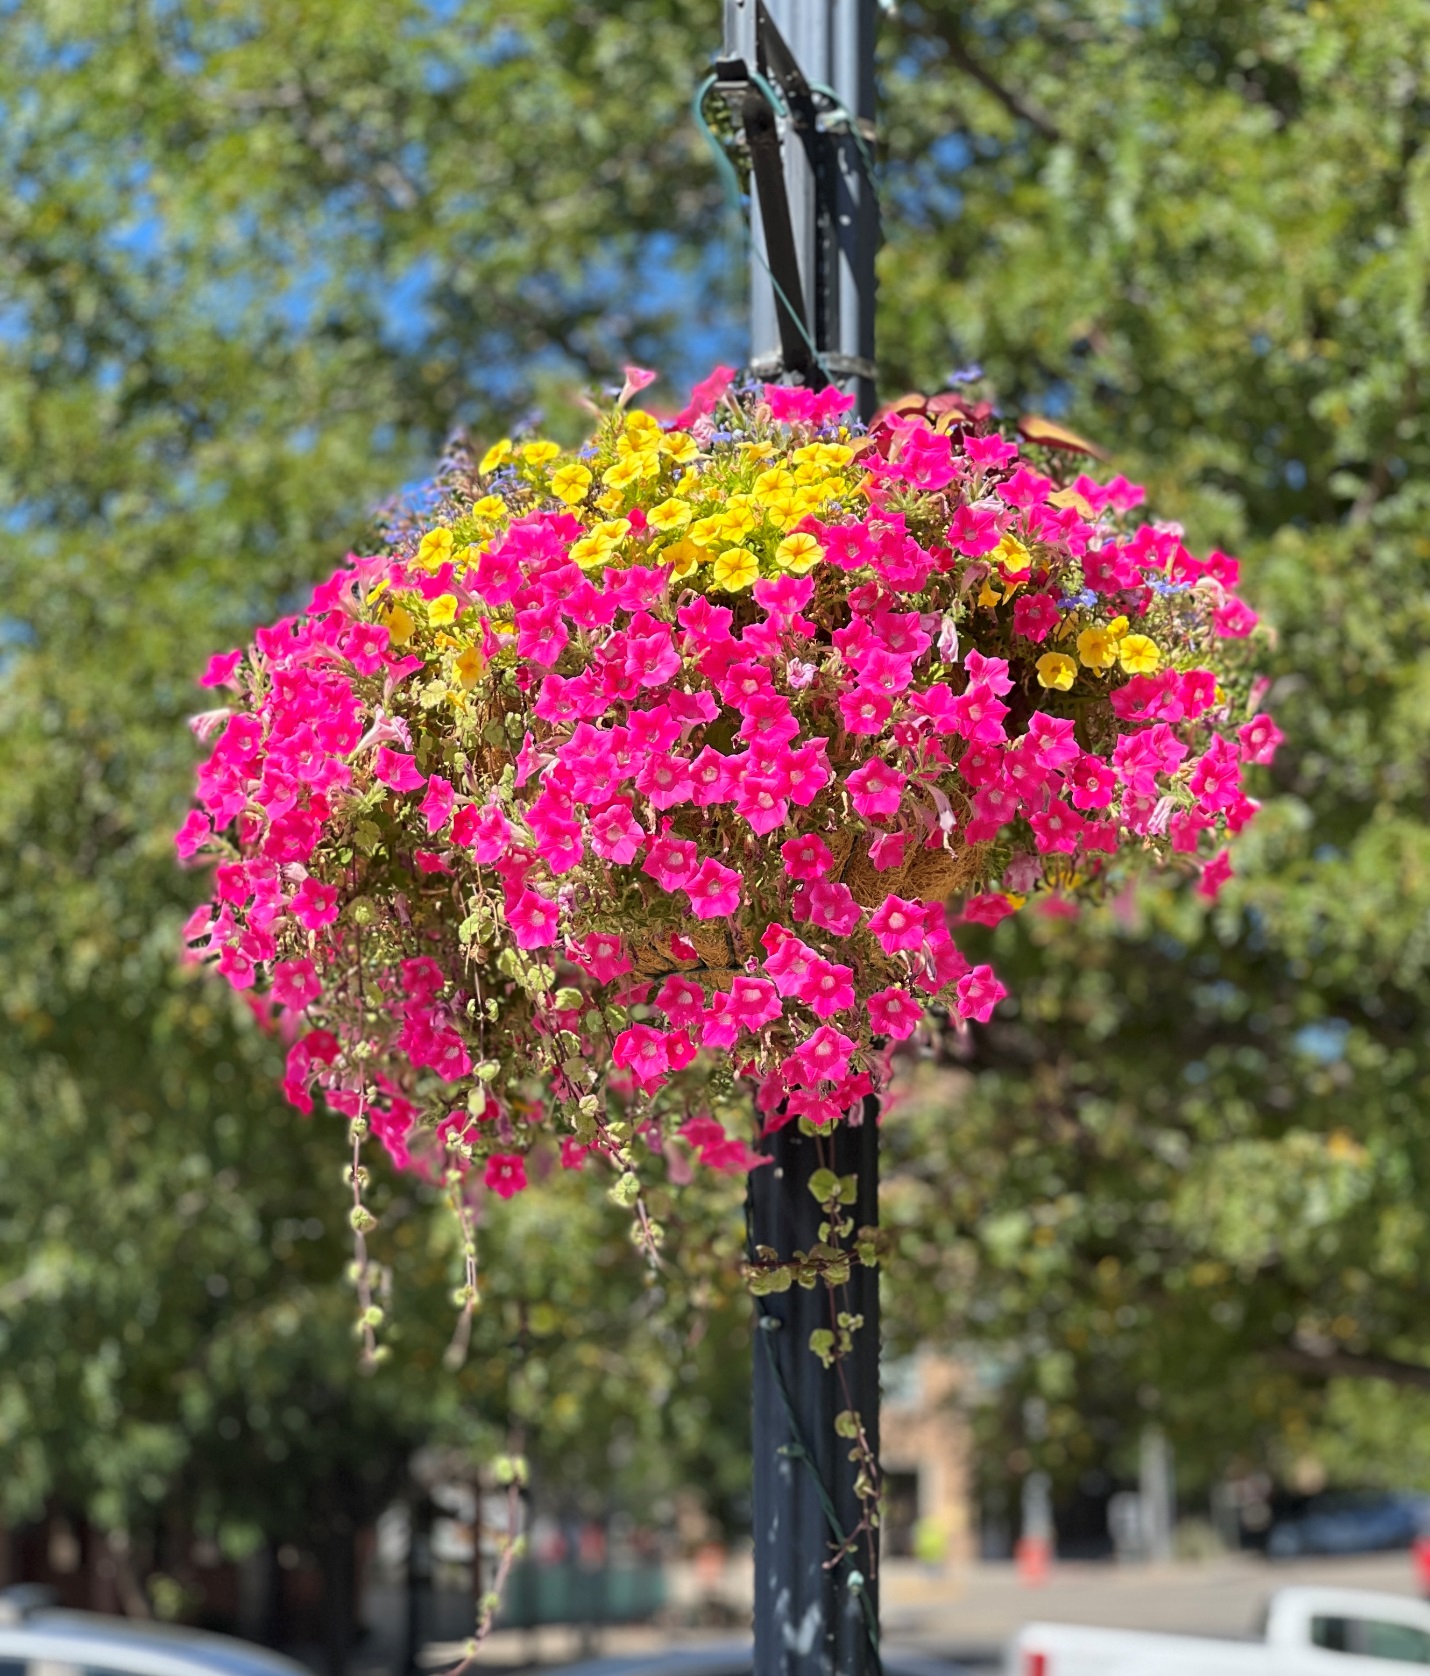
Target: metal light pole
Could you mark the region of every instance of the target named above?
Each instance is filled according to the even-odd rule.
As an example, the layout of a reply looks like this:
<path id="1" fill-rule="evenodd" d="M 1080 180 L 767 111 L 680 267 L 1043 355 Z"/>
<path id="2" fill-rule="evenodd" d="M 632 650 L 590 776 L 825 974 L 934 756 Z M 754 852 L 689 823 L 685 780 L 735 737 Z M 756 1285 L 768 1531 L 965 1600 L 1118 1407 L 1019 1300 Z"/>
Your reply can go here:
<path id="1" fill-rule="evenodd" d="M 869 165 L 874 141 L 874 54 L 878 0 L 724 0 L 724 49 L 716 66 L 717 84 L 743 127 L 751 165 L 750 368 L 757 376 L 823 385 L 828 380 L 856 393 L 861 417 L 871 417 L 875 399 L 874 329 L 875 259 L 879 238 L 878 209 Z"/>
<path id="2" fill-rule="evenodd" d="M 715 80 L 744 136 L 751 177 L 750 367 L 755 376 L 821 387 L 830 382 L 856 394 L 859 416 L 869 419 L 875 406 L 874 277 L 878 214 L 870 165 L 874 135 L 874 52 L 877 0 L 724 0 L 725 36 Z M 879 1417 L 879 1309 L 877 1269 L 854 1264 L 838 1307 L 862 1320 L 849 1355 L 826 1368 L 811 1349 L 811 1333 L 833 1329 L 832 1293 L 822 1282 L 759 1298 L 754 1349 L 755 1676 L 879 1676 L 877 1533 L 850 1540 L 863 1516 L 850 1440 L 836 1431 L 836 1416 L 856 1410 L 868 1446 L 877 1457 Z M 877 1224 L 878 1158 L 877 1105 L 866 1100 L 863 1123 L 813 1137 L 789 1122 L 765 1142 L 773 1163 L 752 1173 L 748 1207 L 752 1251 L 763 1246 L 785 1261 L 818 1245 L 822 1212 L 808 1186 L 819 1168 L 857 1177 L 857 1200 L 849 1210 L 859 1228 Z"/>

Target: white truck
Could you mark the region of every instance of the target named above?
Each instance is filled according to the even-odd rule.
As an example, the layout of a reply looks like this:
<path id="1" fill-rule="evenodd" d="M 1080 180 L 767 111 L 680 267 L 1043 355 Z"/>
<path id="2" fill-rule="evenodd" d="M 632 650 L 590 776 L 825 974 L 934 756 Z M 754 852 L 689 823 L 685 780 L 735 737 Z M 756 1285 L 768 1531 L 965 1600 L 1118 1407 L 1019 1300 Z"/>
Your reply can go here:
<path id="1" fill-rule="evenodd" d="M 1430 1665 L 1430 1605 L 1412 1598 L 1361 1590 L 1303 1586 L 1278 1590 L 1269 1602 L 1263 1638 L 1253 1642 L 1042 1623 L 1028 1624 L 1015 1638 L 1008 1651 L 1007 1676 L 1373 1676 L 1387 1676 L 1386 1662 Z"/>

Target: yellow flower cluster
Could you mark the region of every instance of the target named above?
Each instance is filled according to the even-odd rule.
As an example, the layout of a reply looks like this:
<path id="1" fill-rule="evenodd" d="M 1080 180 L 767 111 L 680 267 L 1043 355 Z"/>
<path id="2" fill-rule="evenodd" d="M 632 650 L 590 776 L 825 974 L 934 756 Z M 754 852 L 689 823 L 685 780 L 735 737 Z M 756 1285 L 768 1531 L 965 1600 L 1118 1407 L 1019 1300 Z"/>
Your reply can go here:
<path id="1" fill-rule="evenodd" d="M 1131 674 L 1151 674 L 1161 665 L 1162 653 L 1155 641 L 1146 635 L 1129 633 L 1129 622 L 1126 616 L 1119 616 L 1107 624 L 1092 624 L 1076 635 L 1077 659 L 1063 653 L 1049 652 L 1039 658 L 1036 667 L 1039 684 L 1046 689 L 1069 691 L 1078 675 L 1078 664 L 1100 676 L 1116 665 Z"/>
<path id="2" fill-rule="evenodd" d="M 854 451 L 842 442 L 812 442 L 771 463 L 776 449 L 770 441 L 753 440 L 706 455 L 687 431 L 664 431 L 649 414 L 636 410 L 614 416 L 601 431 L 590 460 L 571 460 L 552 442 L 535 442 L 518 447 L 507 438 L 488 449 L 479 466 L 484 474 L 511 468 L 536 499 L 551 498 L 581 519 L 586 531 L 572 546 L 572 560 L 587 570 L 635 561 L 638 541 L 642 561 L 672 564 L 676 575 L 728 593 L 748 589 L 761 574 L 807 573 L 824 554 L 818 540 L 798 526 L 853 491 L 845 472 Z M 434 567 L 452 556 L 450 545 L 425 546 L 418 561 Z M 639 506 L 647 536 L 631 514 Z"/>
<path id="3" fill-rule="evenodd" d="M 478 472 L 492 483 L 466 516 L 423 533 L 413 564 L 432 575 L 448 564 L 460 580 L 515 517 L 544 506 L 573 515 L 584 528 L 569 550 L 573 562 L 589 572 L 636 563 L 669 564 L 696 587 L 733 594 L 749 589 L 761 575 L 807 574 L 824 554 L 819 540 L 798 526 L 853 496 L 858 478 L 845 475 L 855 455 L 843 442 L 812 442 L 778 458 L 775 443 L 757 438 L 705 452 L 687 431 L 665 431 L 648 413 L 638 410 L 611 415 L 581 458 L 548 439 L 497 441 L 482 454 Z M 485 618 L 499 634 L 509 626 L 481 608 L 473 612 L 454 591 L 428 598 L 405 590 L 383 601 L 379 613 L 395 646 L 430 645 L 425 703 L 445 702 L 461 711 L 487 666 Z"/>

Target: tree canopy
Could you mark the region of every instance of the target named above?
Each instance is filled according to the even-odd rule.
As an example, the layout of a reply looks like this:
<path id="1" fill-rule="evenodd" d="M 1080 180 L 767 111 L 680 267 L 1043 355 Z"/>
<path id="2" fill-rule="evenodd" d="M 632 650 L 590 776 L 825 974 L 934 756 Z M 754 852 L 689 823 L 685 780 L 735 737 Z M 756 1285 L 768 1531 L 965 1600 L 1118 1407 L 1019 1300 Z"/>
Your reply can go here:
<path id="1" fill-rule="evenodd" d="M 196 1437 L 282 1444 L 293 1355 L 366 1427 L 444 1424 L 395 1381 L 349 1378 L 337 1136 L 269 1097 L 270 1044 L 174 966 L 176 931 L 200 890 L 171 864 L 195 752 L 182 727 L 205 656 L 284 607 L 365 529 L 372 503 L 424 472 L 453 424 L 507 426 L 538 401 L 574 436 L 573 387 L 636 357 L 681 379 L 739 351 L 716 181 L 685 112 L 717 36 L 718 8 L 685 0 L 220 4 L 43 3 L 0 9 L 0 500 L 0 1014 L 3 1018 L 0 1414 L 15 1508 L 61 1489 L 116 1523 L 176 1483 Z M 882 29 L 885 230 L 879 329 L 885 393 L 938 385 L 976 361 L 1001 404 L 1049 411 L 1101 443 L 1198 542 L 1237 550 L 1274 636 L 1270 703 L 1289 738 L 1217 911 L 1145 891 L 1076 922 L 1008 923 L 988 940 L 1017 1004 L 957 1049 L 957 1087 L 887 1130 L 906 1275 L 891 1297 L 899 1332 L 998 1343 L 1010 1392 L 1039 1388 L 1057 1409 L 1044 1449 L 1068 1448 L 1098 1402 L 1123 1425 L 1156 1406 L 1212 1459 L 1240 1414 L 1237 1448 L 1311 1448 L 1322 1375 L 1378 1371 L 1423 1384 L 1430 1334 L 1415 1282 L 1427 1254 L 1424 987 L 1430 913 L 1427 778 L 1425 318 L 1429 21 L 1409 0 L 1321 0 L 1303 7 L 1183 0 L 1130 10 L 1109 0 L 904 0 Z M 440 1356 L 448 1254 L 426 1249 L 414 1214 L 390 1236 L 428 1276 L 401 1354 Z M 636 1279 L 620 1260 L 621 1287 L 568 1305 L 600 1337 Z M 542 1286 L 540 1212 L 523 1210 L 510 1229 Z M 1338 1469 L 1369 1472 L 1387 1422 L 1373 1399 L 1362 1449 Z M 595 1252 L 611 1250 L 612 1227 L 569 1186 Z M 512 1341 L 495 1298 L 484 1320 L 494 1370 Z M 546 1377 L 581 1387 L 575 1348 Z"/>
<path id="2" fill-rule="evenodd" d="M 1039 1388 L 1058 1403 L 1043 1453 L 1058 1462 L 1078 1439 L 1085 1458 L 1110 1407 L 1131 1427 L 1151 1410 L 1173 1420 L 1208 1472 L 1240 1448 L 1286 1463 L 1316 1450 L 1321 1377 L 1374 1375 L 1423 1391 L 1430 1339 L 1418 1276 L 1425 1262 L 1427 867 L 1425 427 L 1419 391 L 1424 366 L 1430 27 L 1416 9 L 1394 4 L 1281 7 L 1185 3 L 1137 14 L 1101 5 L 906 9 L 904 54 L 891 69 L 891 178 L 884 363 L 913 384 L 974 360 L 1005 401 L 1056 410 L 1143 474 L 1190 535 L 1243 554 L 1249 591 L 1272 628 L 1269 704 L 1288 737 L 1236 859 L 1239 878 L 1214 912 L 1145 888 L 1076 923 L 1007 924 L 992 940 L 1018 1001 L 968 1047 L 952 1103 L 915 1123 L 905 1217 L 914 1251 L 958 1274 L 959 1326 L 1016 1345 L 1013 1393 Z M 1379 1477 L 1398 1469 L 1377 1452 L 1387 1401 L 1410 1424 L 1424 1397 L 1335 1394 L 1332 1463 L 1341 1474 Z M 1353 1440 L 1365 1405 L 1382 1417 Z"/>

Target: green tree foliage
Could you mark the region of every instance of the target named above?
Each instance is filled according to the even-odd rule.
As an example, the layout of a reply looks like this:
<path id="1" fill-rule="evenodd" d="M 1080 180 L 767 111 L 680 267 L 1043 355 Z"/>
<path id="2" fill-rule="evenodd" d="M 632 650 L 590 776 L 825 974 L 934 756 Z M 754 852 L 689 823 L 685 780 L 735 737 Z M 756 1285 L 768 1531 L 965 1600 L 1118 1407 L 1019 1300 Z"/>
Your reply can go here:
<path id="1" fill-rule="evenodd" d="M 385 1207 L 377 1256 L 397 1269 L 397 1360 L 426 1358 L 427 1383 L 350 1375 L 336 1128 L 276 1108 L 267 1090 L 272 1048 L 171 959 L 193 890 L 170 861 L 193 755 L 182 728 L 202 659 L 293 599 L 362 533 L 371 501 L 421 473 L 454 422 L 484 425 L 541 399 L 574 427 L 568 388 L 633 356 L 684 374 L 717 348 L 720 195 L 684 112 L 719 27 L 713 0 L 176 4 L 45 0 L 0 11 L 0 924 L 1 1418 L 13 1508 L 59 1489 L 117 1524 L 166 1494 L 198 1456 L 224 1463 L 208 1505 L 244 1521 L 245 1462 L 346 1430 L 398 1440 L 449 1421 L 435 1392 L 453 1258 L 415 1209 Z M 952 1100 L 924 1101 L 887 1129 L 909 1284 L 892 1293 L 899 1330 L 995 1340 L 1010 1358 L 1009 1392 L 1041 1387 L 1053 1404 L 1048 1448 L 1072 1447 L 1078 1403 L 1117 1420 L 1176 1409 L 1183 1435 L 1258 1447 L 1315 1417 L 1304 1370 L 1430 1360 L 1422 1307 L 1427 908 L 1425 569 L 1426 16 L 1409 0 L 1320 0 L 1302 7 L 1187 0 L 1131 8 L 1106 0 L 904 0 L 884 27 L 886 227 L 880 338 L 889 393 L 978 359 L 1005 404 L 1051 411 L 1103 442 L 1195 541 L 1243 551 L 1275 637 L 1265 660 L 1288 743 L 1222 909 L 1147 894 L 1079 923 L 1008 924 L 988 941 L 1017 986 L 1017 1012 L 970 1044 Z M 511 1347 L 550 1345 L 545 1390 L 602 1388 L 613 1413 L 623 1374 L 523 1312 L 559 1281 L 541 1210 L 524 1205 L 483 1235 L 499 1254 L 453 1427 L 556 1403 L 513 1394 Z M 602 1210 L 570 1186 L 557 1201 L 594 1253 L 553 1308 L 607 1340 L 639 1288 Z M 589 1431 L 574 1421 L 559 1456 L 576 1476 Z M 655 1453 L 670 1441 L 644 1409 L 631 1422 Z M 657 1309 L 638 1354 L 674 1347 Z M 345 1428 L 315 1426 L 324 1403 L 347 1404 Z M 692 1405 L 680 1448 L 707 1448 Z"/>
<path id="2" fill-rule="evenodd" d="M 698 267 L 718 206 L 682 116 L 701 56 L 694 7 L 658 0 L 607 11 L 565 4 L 139 5 L 57 4 L 0 8 L 0 501 L 0 1021 L 0 1412 L 6 1516 L 24 1517 L 53 1496 L 112 1530 L 142 1529 L 156 1506 L 179 1495 L 193 1520 L 241 1544 L 258 1532 L 306 1542 L 318 1509 L 344 1484 L 366 1517 L 419 1439 L 488 1451 L 517 1426 L 537 1464 L 539 1495 L 570 1496 L 611 1477 L 610 1441 L 648 1492 L 692 1477 L 722 1496 L 745 1423 L 716 1288 L 705 1339 L 644 1276 L 601 1183 L 555 1183 L 551 1207 L 508 1206 L 483 1231 L 486 1298 L 461 1375 L 441 1370 L 461 1260 L 419 1190 L 386 1185 L 375 1258 L 393 1267 L 393 1361 L 370 1381 L 359 1377 L 351 1334 L 340 1127 L 329 1117 L 305 1123 L 275 1098 L 277 1048 L 175 959 L 177 932 L 199 889 L 175 869 L 169 837 L 186 804 L 195 752 L 182 718 L 205 702 L 192 680 L 209 653 L 272 617 L 362 539 L 373 503 L 428 468 L 449 429 L 567 393 L 671 342 L 680 273 Z"/>
<path id="3" fill-rule="evenodd" d="M 1047 921 L 1001 927 L 990 943 L 1014 984 L 1018 1007 L 962 1054 L 966 1070 L 908 1131 L 907 1248 L 962 1303 L 955 1328 L 1004 1342 L 1010 1400 L 1037 1389 L 1053 1404 L 1044 1459 L 1071 1468 L 1157 1411 L 1210 1472 L 1240 1449 L 1288 1460 L 1315 1447 L 1320 1375 L 1373 1375 L 1424 1386 L 1430 1343 L 1424 1292 L 1430 1055 L 1423 998 L 1430 952 L 1430 834 L 1427 830 L 1427 435 L 1423 413 L 1430 194 L 1430 19 L 1395 0 L 1288 7 L 1193 0 L 1137 9 L 1101 4 L 905 6 L 889 122 L 893 182 L 882 352 L 898 382 L 927 383 L 975 359 L 1005 402 L 1055 413 L 1105 445 L 1197 546 L 1239 551 L 1271 632 L 1262 658 L 1287 746 L 1259 788 L 1266 809 L 1237 854 L 1238 881 L 1214 912 L 1160 891 L 1128 893 L 1077 925 Z M 1368 1419 L 1361 1453 L 1339 1446 L 1338 1472 L 1385 1476 Z M 1416 1400 L 1337 1394 L 1335 1414 L 1375 1410 Z M 928 1291 L 903 1293 L 921 1327 L 935 1331 Z"/>

